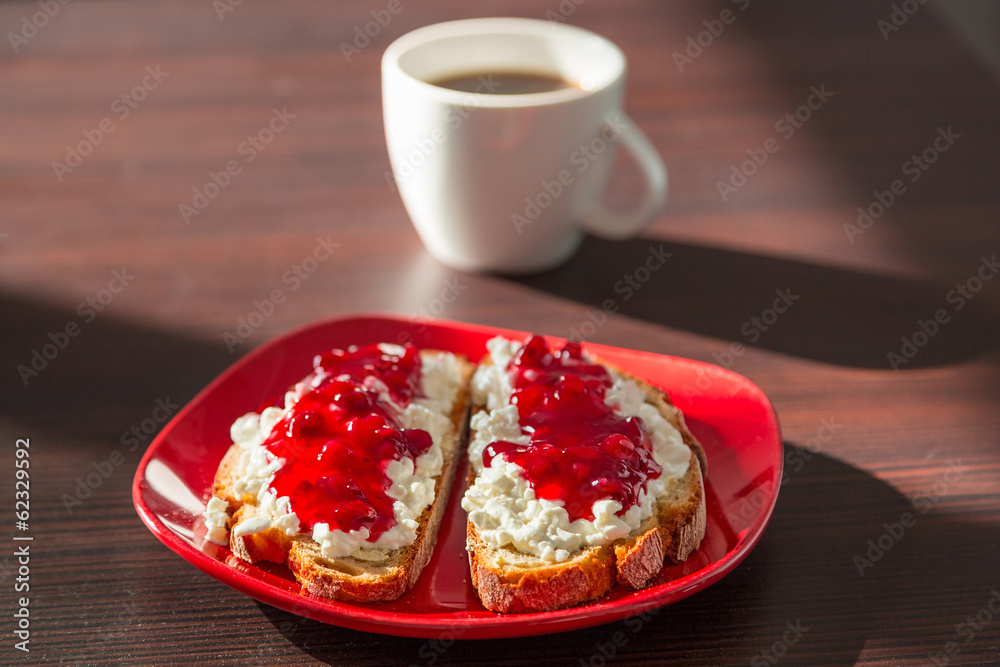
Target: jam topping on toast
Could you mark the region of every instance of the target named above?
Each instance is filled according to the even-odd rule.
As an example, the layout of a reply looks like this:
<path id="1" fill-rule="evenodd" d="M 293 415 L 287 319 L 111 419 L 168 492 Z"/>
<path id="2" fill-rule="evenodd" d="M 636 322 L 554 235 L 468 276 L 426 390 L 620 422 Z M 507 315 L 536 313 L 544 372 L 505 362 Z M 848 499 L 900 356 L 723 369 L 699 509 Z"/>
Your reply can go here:
<path id="1" fill-rule="evenodd" d="M 377 344 L 326 352 L 313 360 L 314 371 L 305 381 L 306 391 L 275 426 L 264 444 L 273 456 L 285 459 L 284 465 L 275 472 L 271 486 L 279 497 L 288 496 L 290 509 L 297 515 L 304 531 L 311 531 L 318 522 L 346 532 L 368 529 L 370 542 L 394 526 L 393 500 L 385 493 L 391 483 L 384 470 L 390 461 L 408 458 L 415 460 L 432 446 L 431 436 L 425 430 L 400 428 L 396 407 L 381 398 L 379 391 L 387 391 L 397 405 L 405 408 L 413 398 L 420 396 L 420 359 L 418 350 L 412 346 L 401 347 L 402 353 L 388 352 Z"/>
<path id="2" fill-rule="evenodd" d="M 484 465 L 489 467 L 493 458 L 499 454 L 522 469 L 526 479 L 539 498 L 563 501 L 571 522 L 579 519 L 594 520 L 592 506 L 596 500 L 611 499 L 621 503 L 620 515 L 637 503 L 639 493 L 648 479 L 660 477 L 661 469 L 653 458 L 651 442 L 640 417 L 621 418 L 604 401 L 605 392 L 614 383 L 606 369 L 585 359 L 579 343 L 569 342 L 555 355 L 541 336 L 532 336 L 511 360 L 506 370 L 513 390 L 510 403 L 517 406 L 523 433 L 531 437 L 527 445 L 503 441 L 492 442 L 483 452 Z"/>

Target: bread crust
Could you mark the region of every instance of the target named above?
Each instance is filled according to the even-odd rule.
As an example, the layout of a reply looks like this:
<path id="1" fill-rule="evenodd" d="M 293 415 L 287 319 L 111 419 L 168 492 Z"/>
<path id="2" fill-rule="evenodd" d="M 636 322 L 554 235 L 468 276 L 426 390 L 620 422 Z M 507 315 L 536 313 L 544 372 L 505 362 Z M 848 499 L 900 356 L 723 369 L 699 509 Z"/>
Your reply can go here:
<path id="1" fill-rule="evenodd" d="M 704 537 L 707 523 L 704 482 L 707 462 L 703 449 L 688 429 L 680 412 L 670 401 L 666 393 L 624 371 L 604 363 L 604 366 L 633 381 L 645 392 L 646 398 L 681 435 L 692 453 L 687 472 L 657 500 L 653 513 L 632 534 L 608 545 L 586 548 L 573 553 L 569 560 L 559 563 L 549 563 L 517 552 L 511 547 L 496 548 L 485 544 L 471 520 L 467 526 L 467 545 L 473 584 L 484 606 L 493 611 L 504 613 L 547 611 L 572 606 L 598 598 L 608 592 L 616 581 L 636 590 L 650 585 L 661 571 L 666 558 L 675 563 L 683 562 L 697 549 Z M 474 482 L 475 474 L 470 465 L 470 484 Z"/>
<path id="2" fill-rule="evenodd" d="M 441 474 L 436 478 L 434 501 L 419 516 L 415 542 L 405 547 L 389 551 L 384 561 L 361 560 L 352 556 L 328 558 L 322 555 L 319 544 L 306 533 L 290 537 L 273 527 L 252 535 L 236 536 L 231 529 L 245 520 L 259 515 L 254 496 L 236 498 L 232 488 L 239 475 L 240 445 L 232 445 L 220 463 L 213 485 L 213 494 L 228 503 L 229 510 L 230 547 L 234 554 L 246 562 L 268 561 L 287 564 L 301 586 L 301 592 L 342 601 L 359 602 L 393 601 L 414 585 L 421 572 L 430 559 L 453 484 L 458 461 L 468 434 L 469 382 L 474 366 L 463 357 L 456 355 L 460 362 L 462 384 L 454 404 L 451 418 L 452 426 L 442 445 L 443 462 Z M 422 361 L 426 363 L 439 351 L 421 350 Z"/>

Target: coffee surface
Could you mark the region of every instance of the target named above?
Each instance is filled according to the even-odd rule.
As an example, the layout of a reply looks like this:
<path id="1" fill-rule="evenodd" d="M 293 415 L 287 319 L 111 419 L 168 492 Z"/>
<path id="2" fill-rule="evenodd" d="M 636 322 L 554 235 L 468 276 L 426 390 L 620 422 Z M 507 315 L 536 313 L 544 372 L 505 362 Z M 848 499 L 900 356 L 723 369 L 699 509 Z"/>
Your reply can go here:
<path id="1" fill-rule="evenodd" d="M 462 92 L 485 94 L 512 95 L 547 92 L 577 87 L 576 85 L 560 77 L 532 73 L 514 72 L 488 72 L 467 74 L 430 82 L 434 85 Z"/>

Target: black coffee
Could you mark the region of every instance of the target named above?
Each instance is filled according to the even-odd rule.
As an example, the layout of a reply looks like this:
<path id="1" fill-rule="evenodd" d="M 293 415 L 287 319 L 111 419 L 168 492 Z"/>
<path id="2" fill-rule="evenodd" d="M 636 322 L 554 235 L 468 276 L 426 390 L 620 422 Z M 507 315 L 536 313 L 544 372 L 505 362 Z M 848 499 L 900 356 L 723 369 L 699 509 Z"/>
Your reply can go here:
<path id="1" fill-rule="evenodd" d="M 513 95 L 547 92 L 578 87 L 562 78 L 540 74 L 511 72 L 468 74 L 430 82 L 434 85 L 462 92 L 482 94 Z"/>

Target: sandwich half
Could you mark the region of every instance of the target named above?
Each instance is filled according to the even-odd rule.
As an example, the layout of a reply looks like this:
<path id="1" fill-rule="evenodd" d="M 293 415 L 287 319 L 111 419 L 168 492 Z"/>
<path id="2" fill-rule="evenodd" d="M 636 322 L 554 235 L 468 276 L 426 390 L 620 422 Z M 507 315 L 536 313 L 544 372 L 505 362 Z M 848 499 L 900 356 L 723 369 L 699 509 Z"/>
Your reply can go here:
<path id="1" fill-rule="evenodd" d="M 233 442 L 216 471 L 212 497 L 204 514 L 208 540 L 229 546 L 235 555 L 246 562 L 286 562 L 305 592 L 342 601 L 385 601 L 397 598 L 412 586 L 431 556 L 465 434 L 469 402 L 468 382 L 474 367 L 463 356 L 388 343 L 335 350 L 316 356 L 313 371 L 271 405 L 237 418 L 230 430 Z"/>
<path id="2" fill-rule="evenodd" d="M 706 526 L 704 478 L 706 464 L 703 450 L 684 424 L 684 418 L 662 390 L 583 354 L 580 343 L 569 343 L 556 352 L 538 335 L 521 342 L 498 337 L 487 342 L 489 353 L 474 373 L 472 384 L 473 411 L 469 447 L 469 487 L 461 503 L 468 513 L 467 544 L 473 584 L 485 608 L 499 612 L 543 611 L 567 607 L 601 597 L 617 582 L 637 590 L 653 582 L 666 561 L 677 563 L 686 560 L 702 541 Z"/>

